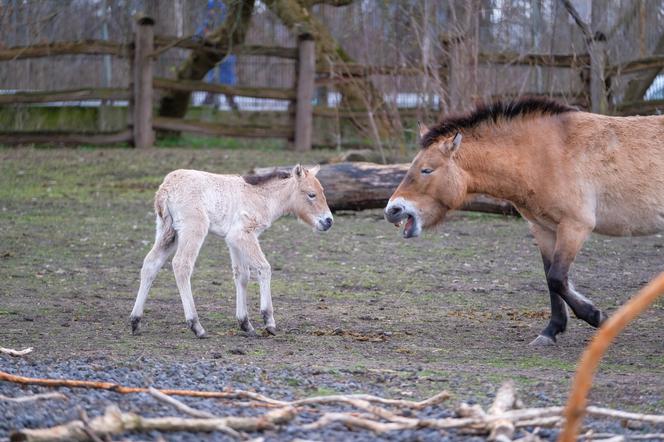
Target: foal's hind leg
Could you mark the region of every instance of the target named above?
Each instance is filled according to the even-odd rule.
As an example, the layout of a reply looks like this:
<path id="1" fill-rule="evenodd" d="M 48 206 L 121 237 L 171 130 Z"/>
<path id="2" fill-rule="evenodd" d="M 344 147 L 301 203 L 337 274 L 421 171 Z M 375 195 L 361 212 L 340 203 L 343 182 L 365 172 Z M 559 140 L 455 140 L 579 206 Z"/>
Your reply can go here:
<path id="1" fill-rule="evenodd" d="M 145 257 L 141 271 L 141 281 L 137 296 L 130 318 L 131 325 L 133 334 L 137 334 L 139 331 L 145 303 L 148 293 L 157 274 L 165 262 L 174 252 L 177 241 L 171 232 L 166 232 L 160 229 L 157 232 L 155 243 L 151 250 Z"/>
<path id="2" fill-rule="evenodd" d="M 556 341 L 556 335 L 564 332 L 566 328 L 569 316 L 566 305 L 562 297 L 553 291 L 549 291 L 551 306 L 551 315 L 550 320 L 547 326 L 530 345 L 539 346 L 553 345 Z M 530 224 L 531 231 L 535 238 L 541 253 L 545 274 L 548 275 L 550 269 L 556 241 L 556 236 L 554 232 L 544 227 L 534 224 Z"/>
<path id="3" fill-rule="evenodd" d="M 193 269 L 201 247 L 207 235 L 208 229 L 208 222 L 200 222 L 197 224 L 189 224 L 178 231 L 178 247 L 172 262 L 174 272 L 176 281 L 181 298 L 188 327 L 195 333 L 198 338 L 204 338 L 208 336 L 199 321 L 194 302 L 192 293 L 190 280 Z"/>
<path id="4" fill-rule="evenodd" d="M 556 233 L 556 243 L 550 268 L 547 274 L 547 281 L 549 290 L 560 295 L 578 318 L 595 327 L 599 327 L 607 318 L 605 314 L 595 307 L 591 301 L 574 290 L 568 279 L 569 270 L 583 243 L 592 230 L 585 226 L 574 223 L 560 223 Z"/>

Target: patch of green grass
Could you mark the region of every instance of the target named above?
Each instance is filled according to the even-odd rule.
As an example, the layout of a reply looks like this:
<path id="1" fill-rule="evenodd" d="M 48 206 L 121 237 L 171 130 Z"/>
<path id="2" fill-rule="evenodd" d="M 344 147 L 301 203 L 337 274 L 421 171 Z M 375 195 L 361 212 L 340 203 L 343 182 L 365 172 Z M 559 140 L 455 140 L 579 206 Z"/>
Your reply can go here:
<path id="1" fill-rule="evenodd" d="M 339 393 L 335 390 L 331 388 L 322 386 L 318 386 L 315 390 L 309 392 L 308 397 L 319 396 L 326 396 L 335 395 Z"/>
<path id="2" fill-rule="evenodd" d="M 551 357 L 545 357 L 537 355 L 529 355 L 525 356 L 506 359 L 497 358 L 488 360 L 485 362 L 491 366 L 498 368 L 536 369 L 558 369 L 570 372 L 574 371 L 576 366 L 574 362 L 569 362 Z"/>

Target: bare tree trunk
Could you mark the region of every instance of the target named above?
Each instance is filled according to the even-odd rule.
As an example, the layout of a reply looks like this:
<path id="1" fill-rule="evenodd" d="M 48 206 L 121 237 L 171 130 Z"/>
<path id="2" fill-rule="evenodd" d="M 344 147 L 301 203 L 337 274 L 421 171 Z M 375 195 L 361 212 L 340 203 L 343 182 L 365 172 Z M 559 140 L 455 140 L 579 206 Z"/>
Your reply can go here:
<path id="1" fill-rule="evenodd" d="M 354 0 L 265 0 L 265 4 L 282 22 L 286 27 L 299 34 L 309 34 L 313 36 L 316 42 L 316 61 L 319 66 L 330 64 L 342 67 L 338 70 L 340 74 L 344 74 L 343 65 L 353 61 L 349 55 L 341 48 L 329 31 L 317 18 L 312 15 L 308 8 L 314 4 L 321 3 L 337 6 L 343 6 L 351 4 Z M 372 113 L 380 138 L 384 139 L 395 136 L 389 116 L 389 112 L 380 92 L 375 87 L 368 78 L 360 78 L 353 81 L 343 82 L 337 86 L 342 96 L 342 105 L 352 110 L 365 110 Z"/>
<path id="2" fill-rule="evenodd" d="M 215 45 L 226 52 L 214 52 L 193 50 L 188 58 L 179 68 L 176 76 L 176 80 L 202 80 L 207 73 L 212 68 L 229 54 L 234 46 L 240 45 L 244 41 L 250 22 L 254 7 L 254 0 L 231 0 L 228 5 L 228 10 L 225 22 L 206 36 L 206 42 Z M 158 114 L 164 117 L 182 118 L 186 113 L 190 99 L 191 91 L 172 91 L 161 98 Z"/>

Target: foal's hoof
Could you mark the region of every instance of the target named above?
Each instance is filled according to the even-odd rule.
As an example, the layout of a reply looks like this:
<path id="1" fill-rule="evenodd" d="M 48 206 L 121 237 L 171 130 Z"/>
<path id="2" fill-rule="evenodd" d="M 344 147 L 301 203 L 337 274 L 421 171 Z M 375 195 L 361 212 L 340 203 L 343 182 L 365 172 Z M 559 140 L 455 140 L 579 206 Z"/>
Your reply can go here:
<path id="1" fill-rule="evenodd" d="M 245 336 L 250 337 L 256 337 L 258 336 L 254 328 L 251 324 L 247 316 L 246 318 L 240 319 L 238 320 L 240 328 L 244 333 Z"/>
<path id="2" fill-rule="evenodd" d="M 529 345 L 533 347 L 543 347 L 552 346 L 556 344 L 555 340 L 549 337 L 542 335 L 537 335 L 539 336 L 532 341 L 531 341 Z"/>
<path id="3" fill-rule="evenodd" d="M 141 317 L 130 317 L 130 322 L 132 331 L 132 335 L 138 335 L 140 332 L 140 325 Z"/>
<path id="4" fill-rule="evenodd" d="M 276 327 L 274 326 L 267 326 L 266 325 L 265 330 L 269 335 L 275 336 L 276 334 Z"/>
<path id="5" fill-rule="evenodd" d="M 192 331 L 196 336 L 197 338 L 202 339 L 207 338 L 208 336 L 206 332 L 197 319 L 193 319 L 195 320 L 189 320 L 188 319 L 187 324 Z"/>

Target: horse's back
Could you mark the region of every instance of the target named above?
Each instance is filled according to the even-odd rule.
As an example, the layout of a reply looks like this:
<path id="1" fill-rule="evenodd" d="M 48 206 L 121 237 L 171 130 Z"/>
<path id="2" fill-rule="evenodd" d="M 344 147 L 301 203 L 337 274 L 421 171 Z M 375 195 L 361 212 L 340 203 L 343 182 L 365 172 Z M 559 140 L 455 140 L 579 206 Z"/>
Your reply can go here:
<path id="1" fill-rule="evenodd" d="M 571 117 L 577 120 L 576 129 L 569 147 L 575 151 L 568 158 L 578 160 L 576 167 L 585 185 L 589 186 L 595 200 L 596 232 L 617 236 L 632 235 L 645 235 L 664 230 L 664 117 L 657 116 L 643 117 L 611 117 L 582 113 L 576 113 Z"/>

